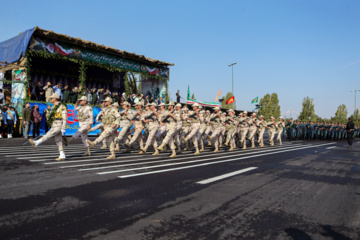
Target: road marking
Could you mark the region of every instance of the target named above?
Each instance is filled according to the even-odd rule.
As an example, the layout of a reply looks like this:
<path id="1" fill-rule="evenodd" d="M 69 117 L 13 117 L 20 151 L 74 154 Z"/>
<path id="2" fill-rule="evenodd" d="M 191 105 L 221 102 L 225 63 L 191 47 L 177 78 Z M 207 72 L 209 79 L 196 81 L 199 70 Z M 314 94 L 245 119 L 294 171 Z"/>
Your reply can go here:
<path id="1" fill-rule="evenodd" d="M 152 174 L 156 173 L 173 171 L 182 169 L 193 168 L 203 166 L 211 165 L 220 163 L 236 161 L 251 158 L 258 157 L 280 153 L 299 150 L 304 149 L 317 147 L 327 145 L 334 144 L 336 143 L 326 143 L 328 144 L 315 145 L 307 147 L 286 150 L 282 151 L 278 151 L 265 154 L 260 154 L 237 158 L 219 161 L 213 162 L 204 163 L 195 165 L 188 166 L 176 168 L 153 171 L 127 175 L 119 176 L 119 178 L 126 178 L 144 175 Z M 176 163 L 166 164 L 150 167 L 145 167 L 129 169 L 107 172 L 102 172 L 96 173 L 99 175 L 114 173 L 131 171 L 147 169 L 156 168 L 167 166 L 170 166 L 184 164 L 189 163 L 187 162 L 182 162 L 180 163 Z M 200 160 L 196 161 L 191 161 L 193 162 L 197 162 L 206 161 L 204 160 Z"/>
<path id="2" fill-rule="evenodd" d="M 333 147 L 328 147 L 324 149 L 329 149 L 336 148 L 336 146 L 331 146 Z"/>
<path id="3" fill-rule="evenodd" d="M 215 177 L 204 180 L 197 182 L 197 184 L 206 184 L 221 180 L 227 178 L 243 173 L 257 169 L 259 167 L 251 167 L 244 169 L 230 173 L 225 174 Z"/>
<path id="4" fill-rule="evenodd" d="M 253 154 L 259 151 L 260 151 L 260 148 L 258 151 L 246 152 L 224 152 L 223 151 L 221 155 L 224 155 L 224 153 L 227 155 L 219 157 L 219 154 L 219 153 L 215 155 L 214 153 L 204 154 L 202 154 L 198 156 L 189 157 L 185 157 L 170 159 L 157 161 L 143 162 L 131 164 L 121 165 L 115 165 L 103 167 L 90 168 L 84 169 L 79 169 L 79 171 L 87 171 L 104 169 L 111 168 L 118 168 L 126 166 L 137 165 L 149 164 L 156 163 L 174 161 L 178 162 L 180 160 L 188 161 L 186 162 L 189 163 L 200 161 L 199 160 L 195 161 L 189 161 L 187 160 L 198 159 L 202 157 L 217 156 L 218 156 L 218 157 L 208 158 L 201 161 L 209 160 L 226 158 L 234 156 L 245 155 Z M 263 151 L 260 152 L 266 152 L 280 150 L 284 149 L 295 148 L 296 147 L 291 147 L 285 148 L 281 147 L 283 148 L 270 148 L 266 150 L 262 148 L 261 150 Z M 115 163 L 113 162 L 109 162 L 108 164 Z M 119 161 L 122 162 L 126 162 L 124 161 Z M 96 165 L 100 165 L 102 164 L 98 164 Z M 145 159 L 148 160 L 148 158 Z"/>

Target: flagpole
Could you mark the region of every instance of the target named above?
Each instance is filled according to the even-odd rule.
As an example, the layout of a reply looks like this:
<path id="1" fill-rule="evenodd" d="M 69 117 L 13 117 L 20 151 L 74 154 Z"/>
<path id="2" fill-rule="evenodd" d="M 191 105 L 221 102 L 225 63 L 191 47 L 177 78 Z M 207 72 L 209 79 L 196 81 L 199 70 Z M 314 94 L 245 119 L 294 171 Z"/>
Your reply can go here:
<path id="1" fill-rule="evenodd" d="M 227 65 L 230 67 L 231 65 L 232 69 L 232 96 L 234 96 L 234 94 L 233 91 L 234 93 L 233 88 L 233 75 L 234 77 L 233 72 L 233 65 L 237 64 L 236 63 L 235 61 L 234 63 Z M 234 101 L 232 104 L 232 108 L 235 110 L 234 108 L 235 100 Z"/>

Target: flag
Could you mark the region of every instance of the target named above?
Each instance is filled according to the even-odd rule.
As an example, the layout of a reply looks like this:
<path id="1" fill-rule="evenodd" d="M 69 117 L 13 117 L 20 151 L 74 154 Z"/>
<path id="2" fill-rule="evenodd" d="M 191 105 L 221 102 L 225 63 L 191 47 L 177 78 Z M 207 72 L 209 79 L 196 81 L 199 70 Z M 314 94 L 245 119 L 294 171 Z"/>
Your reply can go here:
<path id="1" fill-rule="evenodd" d="M 253 99 L 251 103 L 251 104 L 256 103 L 258 103 L 258 97 L 257 97 Z"/>
<path id="2" fill-rule="evenodd" d="M 233 96 L 227 100 L 226 103 L 227 105 L 233 103 L 235 100 L 234 96 Z"/>
<path id="3" fill-rule="evenodd" d="M 188 86 L 187 99 L 190 99 L 190 93 L 189 84 Z"/>
<path id="4" fill-rule="evenodd" d="M 218 94 L 215 99 L 215 101 L 218 101 L 218 98 L 221 94 L 221 88 Z"/>

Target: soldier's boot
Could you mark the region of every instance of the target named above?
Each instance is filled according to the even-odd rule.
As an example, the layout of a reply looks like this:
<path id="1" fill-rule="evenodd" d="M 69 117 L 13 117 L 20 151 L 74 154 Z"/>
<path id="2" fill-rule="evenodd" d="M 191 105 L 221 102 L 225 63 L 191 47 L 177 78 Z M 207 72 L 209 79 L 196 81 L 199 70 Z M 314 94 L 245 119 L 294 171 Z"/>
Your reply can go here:
<path id="1" fill-rule="evenodd" d="M 115 147 L 114 151 L 120 151 L 120 147 L 118 143 L 116 143 L 116 147 Z"/>
<path id="2" fill-rule="evenodd" d="M 159 154 L 159 152 L 157 148 L 155 148 L 155 152 L 151 155 L 154 156 L 158 156 Z"/>
<path id="3" fill-rule="evenodd" d="M 219 150 L 217 146 L 215 146 L 215 150 L 212 152 L 216 153 L 220 151 Z"/>
<path id="4" fill-rule="evenodd" d="M 223 144 L 226 146 L 230 145 L 229 144 L 229 140 L 228 140 Z"/>
<path id="5" fill-rule="evenodd" d="M 186 141 L 186 145 L 184 149 L 182 150 L 186 151 L 189 150 L 189 145 L 188 141 Z"/>
<path id="6" fill-rule="evenodd" d="M 247 142 L 244 142 L 243 147 L 242 149 L 246 149 L 247 148 L 246 143 Z"/>
<path id="7" fill-rule="evenodd" d="M 204 149 L 204 144 L 202 144 L 201 149 L 198 151 L 202 152 L 206 149 Z"/>
<path id="8" fill-rule="evenodd" d="M 176 153 L 175 149 L 172 149 L 172 155 L 170 155 L 170 158 L 172 158 L 176 157 Z"/>
<path id="9" fill-rule="evenodd" d="M 95 144 L 95 143 L 89 140 L 87 140 L 87 142 L 91 148 L 94 148 Z"/>
<path id="10" fill-rule="evenodd" d="M 166 144 L 164 143 L 162 143 L 158 148 L 157 146 L 157 150 L 162 151 L 166 150 L 164 148 Z"/>
<path id="11" fill-rule="evenodd" d="M 230 149 L 227 151 L 233 151 L 234 149 L 234 144 L 231 143 L 230 145 Z"/>
<path id="12" fill-rule="evenodd" d="M 200 155 L 200 152 L 198 147 L 194 147 L 196 148 L 196 150 L 194 154 L 195 155 Z"/>
<path id="13" fill-rule="evenodd" d="M 261 147 L 264 147 L 264 145 L 262 141 L 261 143 L 259 143 L 260 148 Z"/>
<path id="14" fill-rule="evenodd" d="M 208 140 L 208 146 L 212 146 L 211 140 L 212 139 Z"/>
<path id="15" fill-rule="evenodd" d="M 252 143 L 251 148 L 255 148 L 255 143 Z"/>
<path id="16" fill-rule="evenodd" d="M 279 139 L 279 145 L 282 145 L 282 141 L 283 140 Z"/>
<path id="17" fill-rule="evenodd" d="M 85 153 L 81 156 L 85 157 L 86 156 L 91 156 L 90 148 L 88 147 L 87 147 Z"/>
<path id="18" fill-rule="evenodd" d="M 99 149 L 107 149 L 107 147 L 106 143 L 103 143 L 102 147 Z"/>
<path id="19" fill-rule="evenodd" d="M 146 154 L 146 152 L 148 148 L 148 146 L 147 146 L 140 148 L 140 150 L 139 154 Z"/>
<path id="20" fill-rule="evenodd" d="M 125 144 L 126 148 L 130 149 L 131 147 L 131 143 L 125 143 L 124 146 Z"/>
<path id="21" fill-rule="evenodd" d="M 29 139 L 29 143 L 31 144 L 34 149 L 38 148 L 37 147 L 35 144 L 35 142 L 31 139 Z"/>
<path id="22" fill-rule="evenodd" d="M 115 152 L 111 152 L 111 155 L 106 158 L 107 159 L 115 159 L 116 157 Z"/>
<path id="23" fill-rule="evenodd" d="M 274 142 L 272 140 L 270 143 L 270 146 L 274 146 Z"/>
<path id="24" fill-rule="evenodd" d="M 66 159 L 66 157 L 64 151 L 60 151 L 60 156 L 54 160 L 58 161 L 62 161 Z"/>

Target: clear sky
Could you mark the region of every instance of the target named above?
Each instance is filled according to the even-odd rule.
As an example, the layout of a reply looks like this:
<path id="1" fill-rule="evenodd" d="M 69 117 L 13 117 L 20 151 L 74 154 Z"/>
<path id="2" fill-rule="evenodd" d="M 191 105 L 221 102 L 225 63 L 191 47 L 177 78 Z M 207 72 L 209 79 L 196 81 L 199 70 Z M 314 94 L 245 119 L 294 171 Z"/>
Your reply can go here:
<path id="1" fill-rule="evenodd" d="M 314 99 L 316 114 L 322 117 L 333 117 L 339 104 L 346 104 L 350 114 L 354 109 L 354 94 L 349 90 L 360 89 L 360 0 L 266 0 L 202 1 L 198 0 L 186 1 L 151 1 L 145 0 L 117 1 L 66 1 L 9 1 L 1 0 L 0 41 L 8 39 L 22 31 L 35 26 L 143 55 L 176 64 L 171 68 L 169 88 L 171 98 L 175 101 L 175 94 L 178 88 L 185 99 L 188 85 L 199 101 L 213 101 L 221 88 L 223 95 L 231 90 L 231 69 L 228 64 L 237 62 L 234 68 L 234 93 L 238 109 L 252 110 L 254 106 L 249 102 L 257 96 L 262 97 L 267 93 L 276 92 L 279 96 L 282 115 L 296 117 L 301 110 L 302 99 L 307 96 Z M 360 91 L 357 104 L 360 108 Z"/>

